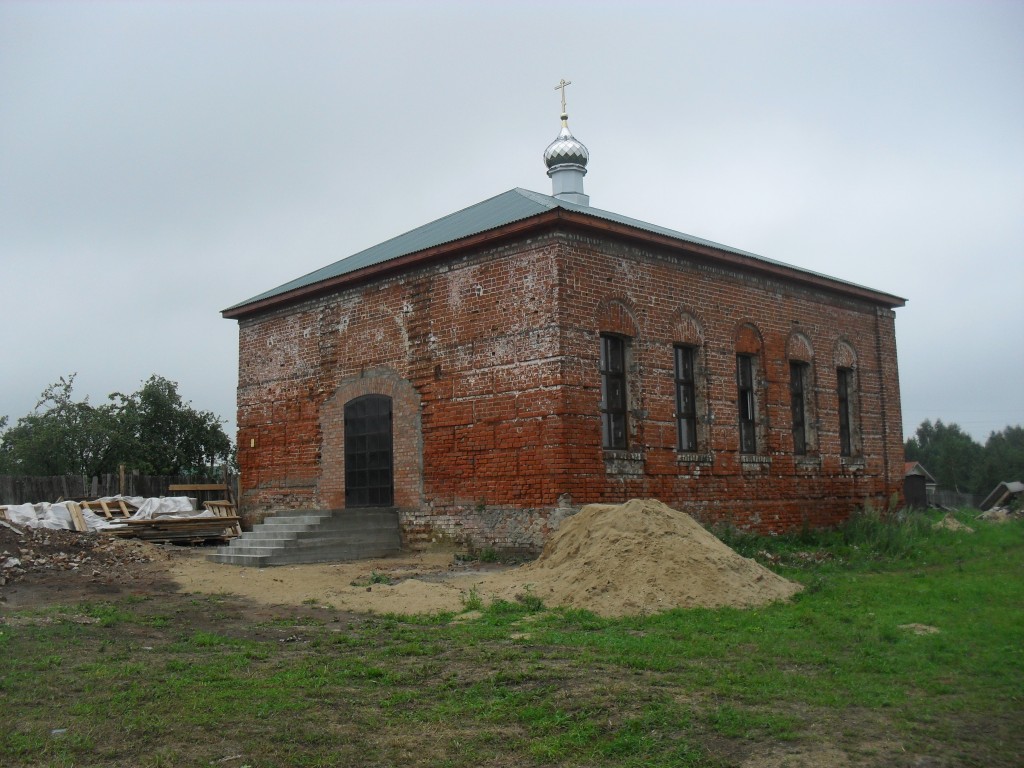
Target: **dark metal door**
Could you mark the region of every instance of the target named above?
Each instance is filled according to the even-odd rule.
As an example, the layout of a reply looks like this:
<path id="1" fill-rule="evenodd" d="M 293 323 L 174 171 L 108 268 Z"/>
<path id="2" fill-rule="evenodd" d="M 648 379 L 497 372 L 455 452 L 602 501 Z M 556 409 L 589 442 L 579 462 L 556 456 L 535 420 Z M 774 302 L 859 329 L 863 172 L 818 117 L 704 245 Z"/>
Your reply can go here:
<path id="1" fill-rule="evenodd" d="M 392 402 L 390 397 L 378 395 L 367 395 L 353 400 L 346 404 L 344 412 L 345 430 L 345 490 L 347 507 L 378 506 L 391 506 L 393 502 L 393 452 L 392 429 Z"/>

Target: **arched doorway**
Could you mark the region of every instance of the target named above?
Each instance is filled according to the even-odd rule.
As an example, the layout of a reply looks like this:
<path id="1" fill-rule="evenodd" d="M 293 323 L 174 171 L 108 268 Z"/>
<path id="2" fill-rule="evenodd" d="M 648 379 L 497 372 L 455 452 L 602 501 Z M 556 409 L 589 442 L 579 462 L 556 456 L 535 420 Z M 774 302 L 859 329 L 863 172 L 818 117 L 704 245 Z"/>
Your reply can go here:
<path id="1" fill-rule="evenodd" d="M 354 399 L 345 404 L 344 413 L 345 499 L 346 507 L 392 506 L 394 502 L 392 414 L 392 398 L 382 395 L 366 395 Z"/>

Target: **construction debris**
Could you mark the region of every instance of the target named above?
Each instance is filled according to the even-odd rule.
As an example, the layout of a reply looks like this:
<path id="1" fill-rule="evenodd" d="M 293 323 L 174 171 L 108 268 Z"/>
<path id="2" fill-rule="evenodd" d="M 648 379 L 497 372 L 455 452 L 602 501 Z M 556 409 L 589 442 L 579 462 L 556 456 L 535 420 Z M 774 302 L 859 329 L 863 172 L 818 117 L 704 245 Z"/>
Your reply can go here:
<path id="1" fill-rule="evenodd" d="M 35 529 L 75 531 L 81 533 L 94 532 L 121 538 L 139 538 L 156 542 L 202 543 L 210 541 L 223 542 L 241 534 L 240 521 L 231 502 L 207 502 L 206 509 L 197 510 L 192 499 L 185 497 L 159 497 L 149 498 L 114 496 L 95 500 L 13 505 L 0 508 L 0 516 L 15 525 Z"/>
<path id="2" fill-rule="evenodd" d="M 996 487 L 979 505 L 979 509 L 984 512 L 991 510 L 997 507 L 1013 508 L 1020 499 L 1024 498 L 1024 482 L 1016 481 L 1010 482 L 1001 482 Z"/>
<path id="3" fill-rule="evenodd" d="M 152 562 L 153 549 L 139 542 L 125 542 L 95 533 L 81 533 L 37 527 L 21 530 L 9 525 L 0 527 L 0 587 L 19 581 L 27 574 L 51 571 L 65 571 L 76 572 L 89 579 L 119 579 L 123 571 L 134 565 Z"/>
<path id="4" fill-rule="evenodd" d="M 1004 523 L 1020 517 L 1020 514 L 1012 511 L 1003 507 L 993 507 L 976 516 L 975 520 L 997 523 Z"/>

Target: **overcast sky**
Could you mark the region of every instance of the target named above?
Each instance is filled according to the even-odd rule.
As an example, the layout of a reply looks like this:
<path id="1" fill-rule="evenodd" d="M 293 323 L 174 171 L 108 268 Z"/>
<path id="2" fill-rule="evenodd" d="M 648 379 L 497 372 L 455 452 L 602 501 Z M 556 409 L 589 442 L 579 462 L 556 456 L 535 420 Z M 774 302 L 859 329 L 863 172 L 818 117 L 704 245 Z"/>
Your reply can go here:
<path id="1" fill-rule="evenodd" d="M 1024 2 L 825 2 L 389 2 L 0 2 L 0 413 L 13 421 L 31 411 L 46 385 L 77 371 L 76 394 L 101 404 L 112 391 L 132 392 L 153 373 L 178 381 L 184 398 L 225 418 L 234 434 L 238 323 L 220 318 L 219 310 L 448 213 L 518 186 L 551 194 L 541 155 L 559 129 L 558 79 L 566 77 L 570 127 L 592 154 L 585 186 L 593 205 L 908 298 L 896 318 L 905 434 L 927 418 L 958 423 L 978 439 L 1024 420 Z"/>

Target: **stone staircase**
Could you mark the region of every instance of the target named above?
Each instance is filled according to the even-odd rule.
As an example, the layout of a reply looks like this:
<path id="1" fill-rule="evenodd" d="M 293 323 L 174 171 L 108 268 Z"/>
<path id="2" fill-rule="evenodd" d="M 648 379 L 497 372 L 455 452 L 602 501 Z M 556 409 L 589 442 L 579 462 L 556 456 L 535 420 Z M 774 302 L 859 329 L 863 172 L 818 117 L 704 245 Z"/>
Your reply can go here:
<path id="1" fill-rule="evenodd" d="M 289 510 L 268 518 L 207 557 L 211 562 L 260 567 L 288 564 L 341 561 L 380 557 L 398 553 L 401 549 L 398 512 L 393 507 L 332 510 Z"/>

